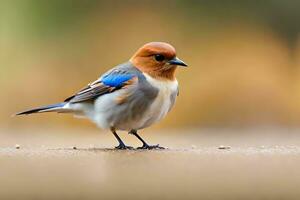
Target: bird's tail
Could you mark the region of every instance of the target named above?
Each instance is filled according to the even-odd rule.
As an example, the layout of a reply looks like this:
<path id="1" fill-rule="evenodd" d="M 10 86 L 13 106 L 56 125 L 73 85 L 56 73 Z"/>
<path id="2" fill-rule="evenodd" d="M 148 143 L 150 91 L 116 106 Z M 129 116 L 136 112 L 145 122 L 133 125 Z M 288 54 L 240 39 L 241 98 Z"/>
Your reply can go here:
<path id="1" fill-rule="evenodd" d="M 65 106 L 67 102 L 63 102 L 63 103 L 54 104 L 45 106 L 32 109 L 20 112 L 15 115 L 27 115 L 35 113 L 52 112 L 63 112 L 66 110 L 63 107 Z"/>

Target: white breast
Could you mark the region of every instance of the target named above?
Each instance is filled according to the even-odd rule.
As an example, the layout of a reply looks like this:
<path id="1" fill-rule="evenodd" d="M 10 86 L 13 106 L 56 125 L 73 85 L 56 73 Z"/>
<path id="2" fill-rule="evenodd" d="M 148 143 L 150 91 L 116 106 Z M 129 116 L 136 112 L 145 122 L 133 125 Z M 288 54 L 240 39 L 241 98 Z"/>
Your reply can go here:
<path id="1" fill-rule="evenodd" d="M 148 126 L 160 120 L 165 117 L 168 112 L 173 104 L 171 101 L 171 95 L 175 93 L 177 93 L 178 87 L 178 83 L 176 79 L 173 81 L 159 80 L 155 79 L 150 76 L 146 74 L 144 74 L 147 80 L 151 85 L 159 90 L 158 94 L 154 101 L 149 108 L 144 117 L 145 119 L 146 124 L 143 126 Z"/>

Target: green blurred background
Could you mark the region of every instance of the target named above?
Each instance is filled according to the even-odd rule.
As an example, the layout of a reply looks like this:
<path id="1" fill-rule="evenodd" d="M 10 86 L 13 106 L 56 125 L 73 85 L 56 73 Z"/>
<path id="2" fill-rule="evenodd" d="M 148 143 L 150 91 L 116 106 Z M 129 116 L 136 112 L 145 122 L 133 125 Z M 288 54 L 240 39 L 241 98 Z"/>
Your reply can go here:
<path id="1" fill-rule="evenodd" d="M 0 13 L 0 102 L 1 108 L 0 115 L 1 127 L 10 128 L 23 128 L 28 126 L 95 127 L 90 121 L 74 119 L 69 115 L 48 114 L 11 118 L 11 114 L 32 107 L 59 102 L 76 92 L 90 82 L 94 80 L 111 67 L 127 60 L 143 44 L 152 41 L 161 41 L 168 42 L 175 46 L 179 57 L 189 64 L 190 68 L 178 70 L 177 77 L 180 84 L 180 95 L 175 107 L 165 120 L 156 127 L 172 128 L 266 126 L 298 126 L 300 121 L 300 22 L 300 2 L 292 0 L 236 1 L 231 0 L 191 1 L 124 1 L 68 0 L 1 0 Z"/>

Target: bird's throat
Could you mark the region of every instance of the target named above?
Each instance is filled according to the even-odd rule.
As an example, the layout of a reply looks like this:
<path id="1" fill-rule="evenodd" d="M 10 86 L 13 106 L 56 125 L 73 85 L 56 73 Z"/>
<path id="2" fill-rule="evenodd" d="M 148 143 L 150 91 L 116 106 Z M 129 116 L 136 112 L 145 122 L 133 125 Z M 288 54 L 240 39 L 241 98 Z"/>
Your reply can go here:
<path id="1" fill-rule="evenodd" d="M 178 67 L 173 67 L 167 70 L 152 70 L 146 71 L 147 74 L 154 78 L 164 80 L 168 80 L 172 81 L 176 79 L 175 74 L 176 68 Z"/>

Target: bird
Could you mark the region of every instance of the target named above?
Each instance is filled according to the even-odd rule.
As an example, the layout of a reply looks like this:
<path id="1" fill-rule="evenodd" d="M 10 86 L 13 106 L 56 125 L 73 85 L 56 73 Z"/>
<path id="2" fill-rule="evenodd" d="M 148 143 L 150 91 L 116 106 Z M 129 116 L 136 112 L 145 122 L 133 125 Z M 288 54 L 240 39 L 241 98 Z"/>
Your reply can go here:
<path id="1" fill-rule="evenodd" d="M 17 113 L 16 115 L 27 115 L 37 113 L 53 112 L 62 113 L 70 113 L 76 116 L 84 117 L 89 119 L 99 127 L 106 130 L 110 130 L 118 142 L 116 149 L 133 149 L 133 147 L 126 145 L 116 132 L 118 131 L 125 131 L 130 134 L 135 136 L 143 145 L 136 149 L 165 149 L 158 144 L 154 145 L 149 145 L 137 132 L 150 126 L 164 118 L 174 105 L 176 99 L 179 94 L 178 82 L 175 75 L 176 70 L 178 66 L 187 67 L 187 64 L 176 56 L 176 49 L 171 45 L 164 42 L 150 42 L 139 48 L 127 62 L 117 65 L 102 75 L 96 81 L 92 82 L 78 92 L 64 100 L 63 102 L 40 107 Z"/>

